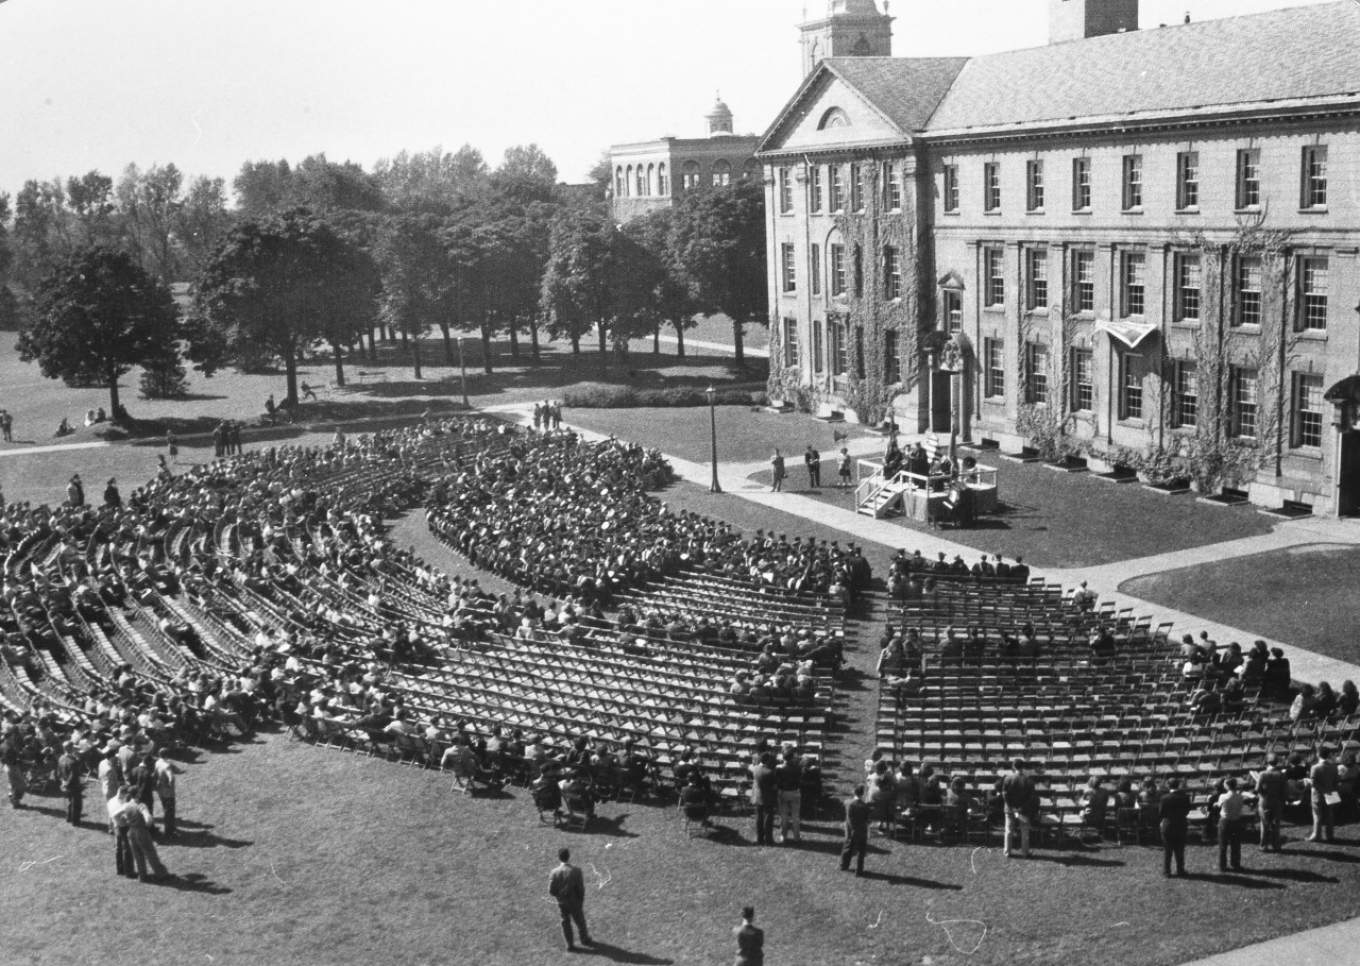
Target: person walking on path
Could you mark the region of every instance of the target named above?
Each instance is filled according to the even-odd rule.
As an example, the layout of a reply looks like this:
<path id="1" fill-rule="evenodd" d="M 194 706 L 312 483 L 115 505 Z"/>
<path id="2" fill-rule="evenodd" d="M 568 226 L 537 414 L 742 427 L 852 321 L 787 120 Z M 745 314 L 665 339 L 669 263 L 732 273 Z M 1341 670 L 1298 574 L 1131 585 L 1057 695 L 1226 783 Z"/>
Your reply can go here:
<path id="1" fill-rule="evenodd" d="M 1012 763 L 1012 770 L 1003 780 L 1004 828 L 1003 855 L 1011 857 L 1013 833 L 1019 835 L 1021 854 L 1028 859 L 1030 855 L 1030 813 L 1032 809 L 1036 786 L 1033 777 L 1025 773 L 1025 762 L 1016 758 Z"/>
<path id="2" fill-rule="evenodd" d="M 809 479 L 809 488 L 814 489 L 820 489 L 820 479 L 821 457 L 819 452 L 810 443 L 805 452 L 804 457 Z"/>
<path id="3" fill-rule="evenodd" d="M 550 873 L 549 894 L 557 901 L 561 918 L 561 928 L 568 952 L 577 950 L 573 935 L 573 922 L 583 945 L 594 946 L 584 916 L 585 885 L 582 870 L 570 864 L 570 849 L 563 847 L 558 852 L 559 864 Z"/>
<path id="4" fill-rule="evenodd" d="M 782 491 L 783 481 L 785 477 L 785 460 L 779 449 L 776 448 L 771 458 L 772 472 L 772 492 L 778 492 Z"/>
<path id="5" fill-rule="evenodd" d="M 844 840 L 840 858 L 840 867 L 842 871 L 848 871 L 852 855 L 856 857 L 856 876 L 863 876 L 868 839 L 869 813 L 869 805 L 864 801 L 865 786 L 861 784 L 855 787 L 853 796 L 847 803 L 845 809 Z"/>
<path id="6" fill-rule="evenodd" d="M 1309 773 L 1310 794 L 1313 820 L 1313 828 L 1306 841 L 1321 841 L 1325 835 L 1326 842 L 1334 842 L 1334 826 L 1332 801 L 1337 791 L 1337 767 L 1331 760 L 1330 752 L 1320 744 L 1317 750 L 1317 759 Z"/>
<path id="7" fill-rule="evenodd" d="M 732 930 L 737 943 L 737 952 L 734 966 L 764 966 L 763 949 L 764 935 L 763 930 L 753 924 L 754 914 L 754 906 L 745 906 L 742 911 L 742 922 Z"/>
<path id="8" fill-rule="evenodd" d="M 1163 873 L 1166 878 L 1171 876 L 1171 865 L 1174 857 L 1177 877 L 1185 877 L 1185 848 L 1188 831 L 1188 814 L 1191 808 L 1190 796 L 1180 788 L 1181 783 L 1179 777 L 1170 777 L 1167 782 L 1168 793 L 1161 799 L 1158 808 L 1160 831 L 1164 852 Z"/>

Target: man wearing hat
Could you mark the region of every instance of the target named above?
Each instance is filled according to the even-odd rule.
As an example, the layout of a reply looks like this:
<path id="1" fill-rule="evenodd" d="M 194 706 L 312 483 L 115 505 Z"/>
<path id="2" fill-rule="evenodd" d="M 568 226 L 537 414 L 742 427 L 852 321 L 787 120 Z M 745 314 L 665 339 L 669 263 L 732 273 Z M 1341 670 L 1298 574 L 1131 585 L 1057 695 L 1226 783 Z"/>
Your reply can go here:
<path id="1" fill-rule="evenodd" d="M 11 725 L 7 724 L 3 738 L 0 742 L 0 764 L 7 776 L 11 805 L 15 808 L 22 808 L 22 799 L 27 789 L 20 753 L 22 745 L 20 733 Z"/>
<path id="2" fill-rule="evenodd" d="M 110 832 L 115 833 L 114 815 L 118 808 L 118 791 L 123 783 L 123 768 L 117 756 L 122 746 L 117 740 L 110 740 L 101 751 L 102 756 L 97 773 L 102 796 L 106 804 Z"/>
<path id="3" fill-rule="evenodd" d="M 59 786 L 67 801 L 66 821 L 74 826 L 79 826 L 83 810 L 83 776 L 76 754 L 76 747 L 73 741 L 68 740 L 63 743 L 63 750 L 57 761 L 57 776 Z"/>

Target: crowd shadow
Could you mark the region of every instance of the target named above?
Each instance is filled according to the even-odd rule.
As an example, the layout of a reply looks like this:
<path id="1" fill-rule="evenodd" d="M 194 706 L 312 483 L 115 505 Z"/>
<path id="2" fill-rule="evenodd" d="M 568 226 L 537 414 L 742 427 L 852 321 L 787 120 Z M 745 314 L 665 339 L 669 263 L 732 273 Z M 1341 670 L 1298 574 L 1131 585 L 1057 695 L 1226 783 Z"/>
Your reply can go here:
<path id="1" fill-rule="evenodd" d="M 223 895 L 230 894 L 234 891 L 227 887 L 215 884 L 204 875 L 199 873 L 180 874 L 155 882 L 159 886 L 185 892 L 195 892 L 213 895 Z"/>
<path id="2" fill-rule="evenodd" d="M 962 891 L 964 887 L 959 884 L 949 883 L 894 873 L 880 872 L 870 869 L 866 869 L 861 878 L 872 880 L 882 881 L 894 886 L 911 886 L 935 890 Z"/>
<path id="3" fill-rule="evenodd" d="M 601 956 L 614 962 L 639 966 L 671 966 L 675 960 L 667 958 L 662 958 L 643 953 L 625 949 L 614 944 L 597 941 L 592 945 L 580 947 L 580 951 L 587 954 Z"/>
<path id="4" fill-rule="evenodd" d="M 162 844 L 191 848 L 215 848 L 238 849 L 253 846 L 253 840 L 234 839 L 218 835 L 211 831 L 215 826 L 193 823 L 194 827 L 189 828 L 190 822 L 176 822 L 182 829 L 174 836 L 161 838 Z"/>
<path id="5" fill-rule="evenodd" d="M 1338 878 L 1322 874 L 1308 869 L 1284 868 L 1268 869 L 1264 868 L 1241 869 L 1241 874 L 1302 883 L 1322 883 L 1335 884 L 1339 882 Z"/>
<path id="6" fill-rule="evenodd" d="M 1258 890 L 1282 890 L 1286 888 L 1283 884 L 1251 878 L 1253 872 L 1246 870 L 1241 870 L 1229 873 L 1202 873 L 1188 872 L 1185 879 Z"/>

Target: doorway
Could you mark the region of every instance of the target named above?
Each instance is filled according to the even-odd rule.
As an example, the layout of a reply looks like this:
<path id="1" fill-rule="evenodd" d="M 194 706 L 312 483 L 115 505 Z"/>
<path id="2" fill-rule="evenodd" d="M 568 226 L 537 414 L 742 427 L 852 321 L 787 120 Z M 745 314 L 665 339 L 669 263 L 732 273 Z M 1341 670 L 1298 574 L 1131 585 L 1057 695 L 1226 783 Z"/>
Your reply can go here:
<path id="1" fill-rule="evenodd" d="M 953 373 L 939 370 L 931 372 L 931 430 L 938 433 L 949 433 L 951 426 L 951 384 Z"/>
<path id="2" fill-rule="evenodd" d="M 1344 516 L 1353 516 L 1360 515 L 1360 431 L 1342 432 L 1340 438 L 1340 464 L 1338 468 L 1339 491 L 1338 496 L 1338 514 Z"/>

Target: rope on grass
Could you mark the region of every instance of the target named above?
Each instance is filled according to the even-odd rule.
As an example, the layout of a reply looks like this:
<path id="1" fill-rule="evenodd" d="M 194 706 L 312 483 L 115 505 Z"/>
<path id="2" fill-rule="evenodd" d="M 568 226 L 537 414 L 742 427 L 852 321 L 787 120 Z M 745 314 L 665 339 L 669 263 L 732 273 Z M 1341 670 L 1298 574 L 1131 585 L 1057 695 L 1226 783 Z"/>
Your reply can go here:
<path id="1" fill-rule="evenodd" d="M 883 911 L 881 908 L 876 919 L 873 923 L 869 924 L 868 929 L 874 929 L 878 927 L 881 923 L 883 918 Z"/>
<path id="2" fill-rule="evenodd" d="M 285 886 L 288 884 L 278 876 L 276 869 L 274 860 L 270 859 L 270 867 L 271 873 L 275 879 Z"/>
<path id="3" fill-rule="evenodd" d="M 57 860 L 60 856 L 54 856 L 44 860 L 26 860 L 19 865 L 19 872 L 26 872 L 39 865 L 44 865 Z"/>
<path id="4" fill-rule="evenodd" d="M 969 956 L 973 955 L 980 947 L 987 935 L 988 927 L 986 923 L 979 920 L 967 919 L 934 920 L 928 911 L 925 918 L 929 924 L 937 925 L 943 928 L 950 943 L 956 951 Z M 959 945 L 949 927 L 953 925 L 962 925 L 965 924 L 982 926 L 982 931 L 972 949 L 965 949 Z"/>
<path id="5" fill-rule="evenodd" d="M 612 881 L 612 874 L 606 869 L 603 875 L 597 870 L 595 864 L 590 862 L 590 867 L 597 880 L 597 888 L 601 890 Z"/>
<path id="6" fill-rule="evenodd" d="M 972 852 L 970 856 L 970 866 L 973 874 L 976 875 L 977 871 L 975 861 L 977 852 L 986 849 L 989 853 L 993 850 L 985 846 L 977 846 Z"/>

